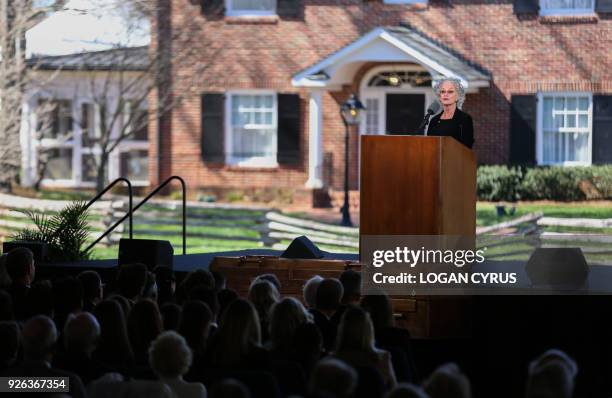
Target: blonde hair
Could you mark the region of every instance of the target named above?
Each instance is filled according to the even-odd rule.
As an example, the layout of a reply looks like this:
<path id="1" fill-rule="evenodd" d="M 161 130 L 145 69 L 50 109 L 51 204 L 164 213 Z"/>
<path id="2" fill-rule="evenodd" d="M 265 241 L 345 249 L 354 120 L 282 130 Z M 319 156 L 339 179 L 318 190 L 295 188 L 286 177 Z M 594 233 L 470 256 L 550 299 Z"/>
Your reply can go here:
<path id="1" fill-rule="evenodd" d="M 336 353 L 348 351 L 356 351 L 372 353 L 376 352 L 375 345 L 373 324 L 369 315 L 366 311 L 358 307 L 351 307 L 346 309 L 341 319 L 338 330 Z"/>

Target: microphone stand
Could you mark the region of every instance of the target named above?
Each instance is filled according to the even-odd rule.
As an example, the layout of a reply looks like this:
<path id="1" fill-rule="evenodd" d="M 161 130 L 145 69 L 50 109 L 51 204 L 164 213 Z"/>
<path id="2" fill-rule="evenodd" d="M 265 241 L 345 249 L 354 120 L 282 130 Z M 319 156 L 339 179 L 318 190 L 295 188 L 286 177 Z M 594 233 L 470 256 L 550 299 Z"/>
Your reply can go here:
<path id="1" fill-rule="evenodd" d="M 423 132 L 424 134 L 424 135 L 430 120 L 430 116 L 434 113 L 430 112 L 427 112 L 421 124 L 417 129 L 418 132 Z"/>

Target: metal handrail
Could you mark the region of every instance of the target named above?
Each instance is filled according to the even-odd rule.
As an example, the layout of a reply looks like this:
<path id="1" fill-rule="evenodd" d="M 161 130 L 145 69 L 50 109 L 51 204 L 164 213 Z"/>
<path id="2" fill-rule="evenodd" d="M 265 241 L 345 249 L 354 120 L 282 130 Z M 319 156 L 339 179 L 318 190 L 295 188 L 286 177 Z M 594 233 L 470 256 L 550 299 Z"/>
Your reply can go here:
<path id="1" fill-rule="evenodd" d="M 120 177 L 116 179 L 110 183 L 100 192 L 84 206 L 83 213 L 88 209 L 96 202 L 107 192 L 114 187 L 118 182 L 124 182 L 128 185 L 129 206 L 127 215 L 129 215 L 129 236 L 132 240 L 133 232 L 133 220 L 131 214 L 132 213 L 133 195 L 132 184 L 128 179 Z M 51 238 L 54 238 L 65 227 L 61 225 Z M 94 245 L 90 245 L 85 251 L 85 252 L 89 250 Z M 111 211 L 112 209 L 112 203 L 111 205 Z"/>
<path id="2" fill-rule="evenodd" d="M 137 210 L 162 189 L 171 181 L 175 179 L 180 181 L 182 188 L 182 229 L 183 255 L 186 255 L 186 185 L 183 179 L 178 176 L 171 176 L 156 188 L 139 203 L 133 208 L 130 206 L 131 210 L 114 224 L 110 227 L 95 241 L 86 249 L 86 251 L 90 249 L 110 233 L 127 218 L 132 217 L 133 213 Z"/>

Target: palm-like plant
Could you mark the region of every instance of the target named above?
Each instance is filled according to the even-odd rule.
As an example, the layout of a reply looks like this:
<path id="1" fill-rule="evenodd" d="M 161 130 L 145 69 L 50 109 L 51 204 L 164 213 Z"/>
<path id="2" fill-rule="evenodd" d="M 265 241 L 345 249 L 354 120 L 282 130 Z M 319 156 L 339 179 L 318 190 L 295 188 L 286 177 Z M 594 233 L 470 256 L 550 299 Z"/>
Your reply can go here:
<path id="1" fill-rule="evenodd" d="M 88 212 L 86 206 L 86 202 L 78 201 L 70 203 L 56 214 L 50 216 L 30 210 L 19 210 L 24 214 L 28 216 L 34 225 L 34 228 L 26 228 L 11 236 L 12 240 L 27 241 L 35 241 L 47 243 L 48 248 L 48 259 L 52 262 L 86 260 L 90 258 L 91 254 L 90 250 L 86 251 L 82 249 L 90 233 L 90 227 L 87 222 Z"/>

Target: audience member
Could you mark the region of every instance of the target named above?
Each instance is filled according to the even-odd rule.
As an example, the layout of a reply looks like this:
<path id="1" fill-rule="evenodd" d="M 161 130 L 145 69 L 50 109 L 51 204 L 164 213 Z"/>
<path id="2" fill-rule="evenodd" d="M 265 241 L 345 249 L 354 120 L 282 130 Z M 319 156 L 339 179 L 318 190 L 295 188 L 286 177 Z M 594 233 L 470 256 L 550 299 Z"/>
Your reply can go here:
<path id="1" fill-rule="evenodd" d="M 20 338 L 19 325 L 14 321 L 4 320 L 0 322 L 0 345 L 0 372 L 2 372 L 14 365 L 17 359 L 17 355 L 19 350 Z"/>
<path id="2" fill-rule="evenodd" d="M 343 314 L 339 327 L 334 356 L 345 361 L 355 367 L 364 367 L 371 366 L 380 372 L 387 387 L 392 387 L 396 384 L 396 380 L 389 352 L 375 347 L 373 326 L 368 313 L 364 310 L 358 307 L 349 307 Z"/>
<path id="3" fill-rule="evenodd" d="M 207 394 L 206 389 L 202 383 L 188 383 L 183 380 L 183 375 L 189 370 L 192 363 L 192 352 L 183 337 L 175 332 L 171 331 L 167 331 L 162 333 L 153 341 L 149 350 L 149 363 L 151 368 L 161 381 L 171 388 L 177 398 L 206 398 Z"/>
<path id="4" fill-rule="evenodd" d="M 456 364 L 452 363 L 448 363 L 442 365 L 435 370 L 423 384 L 424 389 L 430 398 L 471 398 L 471 387 L 468 378 L 464 375 Z"/>
<path id="5" fill-rule="evenodd" d="M 211 324 L 212 323 L 216 324 L 219 308 L 219 304 L 216 290 L 210 288 L 202 285 L 192 288 L 188 295 L 186 299 L 191 301 L 193 300 L 200 301 L 206 304 L 211 312 L 212 316 Z"/>
<path id="6" fill-rule="evenodd" d="M 7 253 L 5 253 L 0 255 L 0 289 L 7 288 L 11 285 L 12 281 L 10 277 L 6 268 L 6 259 Z"/>
<path id="7" fill-rule="evenodd" d="M 57 368 L 66 370 L 78 374 L 85 385 L 107 373 L 113 372 L 114 369 L 99 362 L 93 359 L 92 356 L 100 337 L 100 326 L 96 318 L 90 312 L 82 312 L 76 315 L 70 315 L 67 320 L 64 329 L 64 351 L 58 354 L 54 359 L 54 364 Z"/>
<path id="8" fill-rule="evenodd" d="M 162 304 L 160 308 L 160 312 L 162 317 L 164 331 L 174 330 L 174 331 L 178 330 L 181 319 L 182 312 L 182 308 L 178 304 L 171 302 L 167 302 Z"/>
<path id="9" fill-rule="evenodd" d="M 127 329 L 127 323 L 121 306 L 118 301 L 112 300 L 104 300 L 98 304 L 94 310 L 94 314 L 100 325 L 100 338 L 92 357 L 108 366 L 116 369 L 120 372 L 125 375 L 129 374 L 129 370 L 134 362 L 134 356 L 128 336 Z"/>
<path id="10" fill-rule="evenodd" d="M 142 298 L 150 299 L 156 302 L 158 301 L 158 287 L 156 281 L 155 275 L 150 271 L 146 271 L 146 278 L 145 285 L 143 291 Z"/>
<path id="11" fill-rule="evenodd" d="M 210 398 L 250 398 L 251 395 L 245 385 L 239 381 L 234 379 L 224 379 L 214 385 L 211 391 Z"/>
<path id="12" fill-rule="evenodd" d="M 11 368 L 5 372 L 4 376 L 13 377 L 69 377 L 70 395 L 75 398 L 86 397 L 85 389 L 81 380 L 78 375 L 55 368 L 51 366 L 58 334 L 54 323 L 48 316 L 38 315 L 31 318 L 24 324 L 21 335 L 24 361 L 15 367 Z"/>
<path id="13" fill-rule="evenodd" d="M 53 285 L 50 280 L 41 280 L 32 284 L 28 297 L 28 312 L 29 316 L 40 315 L 45 315 L 53 319 L 55 316 L 55 297 Z"/>
<path id="14" fill-rule="evenodd" d="M 80 280 L 83 287 L 83 311 L 93 312 L 94 307 L 104 298 L 104 285 L 98 272 L 91 270 L 82 271 L 78 276 L 79 281 Z"/>
<path id="15" fill-rule="evenodd" d="M 212 313 L 208 306 L 202 301 L 191 300 L 184 303 L 182 310 L 182 315 L 178 330 L 181 335 L 185 338 L 194 355 L 196 362 L 200 361 L 205 352 L 207 339 L 208 339 L 210 325 L 212 320 Z"/>
<path id="16" fill-rule="evenodd" d="M 272 352 L 280 358 L 287 359 L 293 352 L 295 332 L 300 325 L 307 322 L 312 322 L 312 317 L 298 300 L 292 297 L 286 297 L 272 306 L 270 313 L 270 347 Z"/>
<path id="17" fill-rule="evenodd" d="M 35 277 L 35 269 L 33 253 L 29 249 L 21 247 L 13 249 L 7 253 L 5 260 L 6 270 L 11 281 L 8 291 L 12 299 L 14 317 L 18 320 L 24 320 L 28 317 L 27 298 L 31 285 Z"/>
<path id="18" fill-rule="evenodd" d="M 224 289 L 226 289 L 227 280 L 225 276 L 221 273 L 216 271 L 211 271 L 211 275 L 212 274 L 215 281 L 215 291 L 218 292 Z"/>
<path id="19" fill-rule="evenodd" d="M 117 275 L 117 288 L 119 294 L 129 300 L 131 305 L 132 305 L 142 296 L 147 278 L 147 269 L 146 265 L 139 263 L 127 264 L 121 266 Z"/>
<path id="20" fill-rule="evenodd" d="M 13 311 L 13 306 L 12 299 L 10 294 L 4 290 L 0 289 L 0 321 L 11 321 L 15 319 Z"/>
<path id="21" fill-rule="evenodd" d="M 235 368 L 258 369 L 269 367 L 269 354 L 261 345 L 261 335 L 259 319 L 256 310 L 249 301 L 239 298 L 229 304 L 221 320 L 218 330 L 213 337 L 207 353 L 208 360 L 210 365 L 225 368 Z"/>
<path id="22" fill-rule="evenodd" d="M 321 281 L 317 289 L 316 300 L 316 305 L 314 309 L 310 309 L 314 322 L 320 328 L 324 341 L 325 350 L 329 351 L 333 349 L 336 337 L 337 329 L 337 324 L 332 322 L 331 319 L 341 304 L 341 299 L 343 295 L 343 287 L 339 280 L 334 278 L 328 278 Z"/>
<path id="23" fill-rule="evenodd" d="M 163 330 L 163 324 L 160 313 L 157 306 L 157 303 L 149 299 L 140 299 L 133 307 L 128 319 L 128 335 L 134 354 L 135 364 L 139 366 L 148 366 L 148 350 L 151 343 Z"/>
<path id="24" fill-rule="evenodd" d="M 292 359 L 301 365 L 304 371 L 306 376 L 310 375 L 315 365 L 321 358 L 324 352 L 323 341 L 319 328 L 313 323 L 302 323 L 295 331 L 293 344 L 294 350 Z"/>
<path id="25" fill-rule="evenodd" d="M 528 373 L 528 379 L 526 387 L 526 398 L 571 398 L 573 394 L 575 380 L 578 370 L 577 364 L 563 351 L 553 349 L 547 351 L 529 364 Z"/>
<path id="26" fill-rule="evenodd" d="M 219 304 L 219 312 L 217 318 L 218 320 L 222 317 L 225 310 L 230 303 L 239 297 L 238 293 L 232 289 L 225 288 L 219 291 L 217 295 Z"/>
<path id="27" fill-rule="evenodd" d="M 358 305 L 361 298 L 361 274 L 351 269 L 349 269 L 342 272 L 339 279 L 343 287 L 343 296 L 341 302 L 344 305 Z"/>
<path id="28" fill-rule="evenodd" d="M 263 279 L 256 280 L 250 286 L 248 294 L 248 298 L 254 306 L 257 311 L 259 317 L 262 336 L 262 341 L 267 341 L 269 334 L 269 314 L 272 306 L 279 301 L 280 295 L 274 284 L 267 280 Z"/>
<path id="29" fill-rule="evenodd" d="M 82 310 L 83 302 L 83 288 L 81 283 L 75 276 L 68 276 L 56 280 L 53 284 L 53 290 L 55 306 L 54 311 L 55 317 L 54 319 L 59 330 L 63 330 L 64 325 L 66 320 L 70 314 L 76 314 Z"/>
<path id="30" fill-rule="evenodd" d="M 346 398 L 352 395 L 357 385 L 357 372 L 348 364 L 340 360 L 333 358 L 325 358 L 318 362 L 313 371 L 310 379 L 309 392 L 309 397 L 323 397 Z"/>
<path id="31" fill-rule="evenodd" d="M 413 384 L 407 383 L 400 383 L 393 389 L 386 394 L 384 398 L 428 398 L 428 397 L 424 390 L 420 387 Z"/>
<path id="32" fill-rule="evenodd" d="M 164 303 L 169 302 L 174 302 L 176 298 L 174 298 L 176 287 L 176 280 L 173 269 L 167 266 L 156 266 L 153 271 L 158 289 L 158 303 L 161 307 Z"/>
<path id="33" fill-rule="evenodd" d="M 271 273 L 267 273 L 259 275 L 252 281 L 251 285 L 261 280 L 266 280 L 273 284 L 279 293 L 281 292 L 281 287 L 282 287 L 279 279 L 275 274 Z"/>
<path id="34" fill-rule="evenodd" d="M 117 294 L 109 296 L 109 299 L 115 301 L 120 305 L 126 324 L 127 324 L 130 312 L 131 312 L 132 307 L 133 303 L 129 300 L 123 296 Z"/>
<path id="35" fill-rule="evenodd" d="M 202 269 L 198 269 L 191 272 L 183 279 L 177 290 L 177 302 L 181 304 L 188 299 L 190 291 L 194 288 L 199 286 L 203 286 L 209 289 L 215 289 L 215 281 L 213 276 L 208 270 Z"/>
<path id="36" fill-rule="evenodd" d="M 306 306 L 310 309 L 316 307 L 316 301 L 317 289 L 320 283 L 323 279 L 320 275 L 315 275 L 306 281 L 303 287 L 303 299 Z"/>

